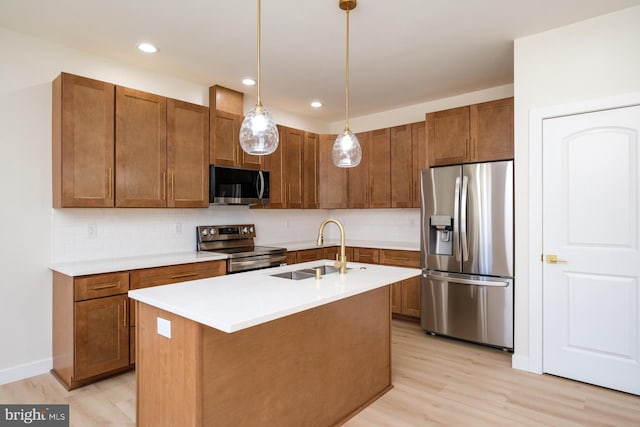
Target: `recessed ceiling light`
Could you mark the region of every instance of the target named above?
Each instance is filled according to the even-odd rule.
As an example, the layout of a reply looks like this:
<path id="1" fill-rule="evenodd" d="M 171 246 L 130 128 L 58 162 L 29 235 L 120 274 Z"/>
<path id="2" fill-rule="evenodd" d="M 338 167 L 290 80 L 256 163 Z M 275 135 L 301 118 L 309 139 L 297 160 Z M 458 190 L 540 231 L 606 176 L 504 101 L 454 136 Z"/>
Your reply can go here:
<path id="1" fill-rule="evenodd" d="M 247 86 L 252 86 L 256 84 L 256 81 L 254 79 L 248 78 L 246 78 L 242 80 L 242 83 Z"/>
<path id="2" fill-rule="evenodd" d="M 147 53 L 156 53 L 158 50 L 155 46 L 149 43 L 145 42 L 137 44 L 137 48 L 141 51 Z"/>
<path id="3" fill-rule="evenodd" d="M 310 103 L 311 107 L 315 108 L 319 108 L 323 106 L 323 104 L 319 101 L 313 101 Z"/>

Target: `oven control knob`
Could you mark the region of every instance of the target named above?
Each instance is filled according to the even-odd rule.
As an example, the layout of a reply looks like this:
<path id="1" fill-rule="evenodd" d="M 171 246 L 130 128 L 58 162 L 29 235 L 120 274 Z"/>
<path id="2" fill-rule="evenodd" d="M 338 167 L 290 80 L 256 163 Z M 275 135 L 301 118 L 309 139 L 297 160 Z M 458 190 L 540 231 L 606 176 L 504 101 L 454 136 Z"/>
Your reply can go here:
<path id="1" fill-rule="evenodd" d="M 241 231 L 242 234 L 245 234 L 249 232 L 247 227 L 243 227 Z"/>
<path id="2" fill-rule="evenodd" d="M 209 233 L 212 237 L 213 236 L 216 234 L 216 230 L 213 228 L 212 227 L 209 231 Z"/>
<path id="3" fill-rule="evenodd" d="M 207 229 L 203 229 L 201 232 L 201 233 L 203 236 L 207 236 L 208 235 L 208 231 Z"/>
<path id="4" fill-rule="evenodd" d="M 252 228 L 251 226 L 249 229 L 249 232 L 253 234 L 254 230 L 253 226 Z"/>

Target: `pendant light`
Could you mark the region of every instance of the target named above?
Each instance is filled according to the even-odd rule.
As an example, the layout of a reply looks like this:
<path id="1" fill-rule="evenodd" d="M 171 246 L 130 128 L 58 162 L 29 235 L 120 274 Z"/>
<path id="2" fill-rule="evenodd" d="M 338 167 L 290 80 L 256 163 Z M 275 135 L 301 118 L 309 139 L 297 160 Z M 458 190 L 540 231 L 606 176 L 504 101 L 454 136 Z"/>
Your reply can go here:
<path id="1" fill-rule="evenodd" d="M 241 125 L 239 138 L 241 147 L 246 153 L 254 155 L 267 155 L 272 153 L 277 149 L 279 137 L 277 127 L 269 113 L 262 104 L 260 96 L 260 79 L 261 75 L 260 64 L 261 19 L 261 1 L 258 0 L 257 37 L 257 101 L 255 106 L 245 117 Z"/>
<path id="2" fill-rule="evenodd" d="M 345 128 L 343 133 L 337 137 L 332 149 L 332 159 L 335 166 L 345 168 L 354 167 L 360 164 L 362 156 L 362 150 L 359 142 L 357 138 L 349 128 L 349 12 L 357 7 L 357 0 L 339 0 L 339 7 L 346 12 L 346 63 L 345 86 Z"/>

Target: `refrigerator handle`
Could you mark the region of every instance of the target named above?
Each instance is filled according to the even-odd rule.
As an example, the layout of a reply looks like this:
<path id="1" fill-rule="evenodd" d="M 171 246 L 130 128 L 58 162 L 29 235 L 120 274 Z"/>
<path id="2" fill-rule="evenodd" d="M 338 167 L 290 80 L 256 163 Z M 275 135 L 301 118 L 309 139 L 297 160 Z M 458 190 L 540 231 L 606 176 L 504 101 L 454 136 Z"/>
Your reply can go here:
<path id="1" fill-rule="evenodd" d="M 460 202 L 460 194 L 461 184 L 460 177 L 457 177 L 455 182 L 454 201 L 454 208 L 453 231 L 453 243 L 455 259 L 459 262 L 461 259 L 460 253 L 459 232 L 459 224 Z"/>
<path id="2" fill-rule="evenodd" d="M 463 261 L 467 261 L 469 256 L 468 246 L 467 231 L 467 210 L 468 202 L 467 204 L 468 186 L 468 177 L 464 176 L 462 179 L 462 191 L 461 198 L 460 219 L 460 235 L 462 250 L 462 255 Z"/>
<path id="3" fill-rule="evenodd" d="M 443 276 L 426 273 L 423 273 L 423 277 L 427 279 L 432 279 L 443 282 L 449 283 L 453 283 L 477 286 L 494 287 L 507 287 L 511 284 L 508 280 L 504 280 L 504 281 L 497 279 L 489 281 L 485 280 L 477 280 L 464 278 Z"/>

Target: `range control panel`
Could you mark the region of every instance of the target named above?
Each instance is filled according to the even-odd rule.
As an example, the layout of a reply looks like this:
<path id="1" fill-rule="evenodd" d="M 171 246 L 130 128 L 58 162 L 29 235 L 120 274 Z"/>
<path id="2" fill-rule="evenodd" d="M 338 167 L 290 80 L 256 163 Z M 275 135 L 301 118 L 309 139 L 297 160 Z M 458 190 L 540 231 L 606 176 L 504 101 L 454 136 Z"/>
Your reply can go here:
<path id="1" fill-rule="evenodd" d="M 256 237 L 254 224 L 244 224 L 242 225 L 222 225 L 200 226 L 196 227 L 198 242 L 204 242 L 225 240 L 246 239 L 251 239 Z"/>

